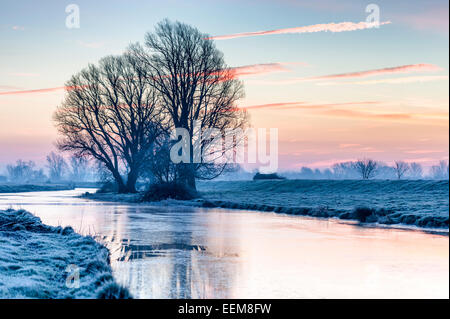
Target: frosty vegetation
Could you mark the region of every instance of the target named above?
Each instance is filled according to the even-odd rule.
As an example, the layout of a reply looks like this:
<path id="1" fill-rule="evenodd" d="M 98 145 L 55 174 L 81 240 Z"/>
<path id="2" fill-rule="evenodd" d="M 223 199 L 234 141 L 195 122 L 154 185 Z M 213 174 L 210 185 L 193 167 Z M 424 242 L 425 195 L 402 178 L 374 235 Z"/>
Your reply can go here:
<path id="1" fill-rule="evenodd" d="M 71 227 L 53 227 L 43 224 L 39 218 L 23 210 L 10 210 L 0 210 L 0 299 L 9 298 L 90 298 L 129 298 L 130 294 L 127 289 L 123 288 L 115 283 L 109 263 L 109 251 L 90 237 L 86 237 L 76 234 Z"/>
<path id="2" fill-rule="evenodd" d="M 8 182 L 18 184 L 31 184 L 54 183 L 62 183 L 94 181 L 98 179 L 96 169 L 86 159 L 73 156 L 68 159 L 66 159 L 60 154 L 52 152 L 46 156 L 46 166 L 40 168 L 32 161 L 17 160 L 16 163 L 6 165 L 6 174 L 1 176 L 0 177 L 0 182 Z"/>
<path id="3" fill-rule="evenodd" d="M 204 199 L 197 201 L 205 207 L 217 207 L 266 211 L 295 215 L 303 215 L 326 218 L 333 218 L 348 219 L 381 224 L 401 224 L 412 225 L 420 227 L 449 228 L 449 185 L 448 181 L 438 180 L 295 180 L 260 180 L 258 181 L 226 181 L 204 182 L 199 185 L 199 189 L 202 193 Z"/>

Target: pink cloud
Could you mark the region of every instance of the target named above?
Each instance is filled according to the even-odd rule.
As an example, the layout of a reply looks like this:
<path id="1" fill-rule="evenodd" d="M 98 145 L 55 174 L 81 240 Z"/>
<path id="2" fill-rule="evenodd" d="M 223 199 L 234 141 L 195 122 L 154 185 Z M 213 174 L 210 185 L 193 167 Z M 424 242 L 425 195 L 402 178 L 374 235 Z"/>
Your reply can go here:
<path id="1" fill-rule="evenodd" d="M 342 32 L 360 30 L 372 28 L 376 26 L 374 23 L 362 22 L 355 23 L 353 22 L 343 22 L 339 23 L 335 23 L 319 24 L 300 27 L 287 28 L 265 31 L 248 32 L 210 37 L 207 39 L 221 40 L 238 38 L 245 37 L 250 37 L 267 35 L 276 34 L 299 34 L 304 33 L 327 32 Z M 380 22 L 379 25 L 383 25 L 390 24 L 390 21 Z"/>
<path id="2" fill-rule="evenodd" d="M 309 104 L 305 102 L 297 101 L 299 102 L 283 102 L 245 106 L 241 106 L 235 110 L 249 110 L 270 109 L 278 111 L 297 109 L 314 111 L 318 116 L 337 117 L 352 119 L 383 120 L 386 121 L 402 121 L 433 120 L 444 123 L 448 121 L 448 112 L 407 113 L 386 113 L 370 112 L 352 109 L 353 106 L 384 105 L 383 103 L 375 101 L 369 101 L 333 103 Z M 339 148 L 353 147 L 357 147 L 357 145 L 349 144 L 341 144 Z"/>
<path id="3" fill-rule="evenodd" d="M 428 150 L 414 150 L 412 151 L 405 151 L 405 153 L 412 154 L 423 154 L 440 153 L 445 151 Z"/>
<path id="4" fill-rule="evenodd" d="M 51 92 L 61 90 L 62 90 L 66 87 L 56 87 L 54 88 L 35 89 L 29 90 L 14 91 L 0 92 L 0 95 L 18 95 L 22 94 L 39 93 Z"/>
<path id="5" fill-rule="evenodd" d="M 296 101 L 298 102 L 287 102 L 273 103 L 257 105 L 241 106 L 240 109 L 261 109 L 266 108 L 285 109 L 283 110 L 292 109 L 325 109 L 332 108 L 338 106 L 342 107 L 343 106 L 364 105 L 373 104 L 377 104 L 380 102 L 374 101 L 348 102 L 342 103 L 333 103 L 311 104 L 304 104 L 307 102 Z"/>
<path id="6" fill-rule="evenodd" d="M 261 81 L 262 84 L 281 85 L 292 84 L 311 81 L 338 80 L 343 79 L 360 78 L 393 74 L 402 74 L 422 72 L 434 72 L 441 71 L 444 69 L 434 64 L 422 63 L 414 64 L 391 67 L 361 71 L 327 75 L 321 76 L 302 78 L 294 78 L 278 81 Z M 326 82 L 321 85 L 355 84 L 364 84 L 387 83 L 399 83 L 422 82 L 441 80 L 448 80 L 448 75 L 443 76 L 399 78 L 395 79 L 382 80 L 372 83 L 368 81 L 364 82 L 344 82 L 340 83 L 336 82 Z"/>
<path id="7" fill-rule="evenodd" d="M 265 64 L 257 64 L 237 67 L 231 68 L 232 72 L 234 72 L 234 76 L 237 77 L 256 75 L 277 72 L 286 72 L 290 70 L 285 66 L 289 63 L 267 63 Z"/>
<path id="8" fill-rule="evenodd" d="M 318 85 L 330 86 L 337 85 L 343 85 L 352 84 L 361 85 L 384 84 L 400 84 L 415 83 L 419 83 L 439 81 L 448 81 L 449 78 L 448 75 L 443 75 L 441 76 L 412 76 L 396 78 L 388 79 L 383 79 L 366 81 L 338 82 L 330 82 L 318 83 Z"/>
<path id="9" fill-rule="evenodd" d="M 0 91 L 13 90 L 20 90 L 21 88 L 14 86 L 6 86 L 0 85 Z"/>
<path id="10" fill-rule="evenodd" d="M 375 76 L 380 75 L 402 73 L 425 72 L 433 72 L 440 71 L 443 69 L 435 65 L 424 63 L 415 64 L 384 68 L 364 71 L 346 73 L 329 75 L 307 78 L 302 79 L 305 80 L 323 80 L 349 78 L 355 78 Z"/>
<path id="11" fill-rule="evenodd" d="M 52 92 L 62 90 L 73 90 L 77 88 L 78 87 L 68 86 L 61 86 L 63 87 L 46 88 L 40 89 L 24 90 L 18 91 L 14 91 L 0 92 L 0 95 L 17 95 L 24 94 L 41 93 Z"/>
<path id="12" fill-rule="evenodd" d="M 297 107 L 302 107 L 302 104 L 304 104 L 304 102 L 281 102 L 279 103 L 273 103 L 256 105 L 244 106 L 243 106 L 238 109 L 247 109 L 245 110 L 252 109 L 271 108 L 282 108 L 287 106 L 290 107 L 294 106 Z"/>
<path id="13" fill-rule="evenodd" d="M 352 118 L 356 118 L 379 119 L 383 119 L 398 120 L 411 119 L 413 115 L 406 113 L 387 113 L 383 114 L 373 113 L 364 112 L 345 109 L 331 109 L 323 112 L 323 114 L 328 115 L 340 117 Z"/>
<path id="14" fill-rule="evenodd" d="M 36 77 L 40 75 L 36 73 L 27 73 L 19 72 L 17 73 L 10 73 L 11 76 L 24 77 Z"/>
<path id="15" fill-rule="evenodd" d="M 361 146 L 361 144 L 354 144 L 348 143 L 346 144 L 339 144 L 339 148 L 352 148 Z"/>
<path id="16" fill-rule="evenodd" d="M 275 72 L 287 72 L 290 70 L 285 66 L 291 64 L 302 65 L 306 65 L 306 63 L 296 62 L 298 63 L 283 63 L 280 62 L 276 63 L 271 63 L 250 65 L 231 68 L 231 77 L 239 77 L 255 75 L 260 75 Z M 48 88 L 17 91 L 0 92 L 0 95 L 8 95 L 27 94 L 38 93 L 51 92 L 65 89 L 70 91 L 74 87 L 68 87 L 62 86 L 60 87 Z M 14 73 L 10 75 L 26 77 L 39 76 L 39 74 L 29 73 Z M 9 87 L 13 88 L 9 86 L 4 86 L 5 89 Z"/>

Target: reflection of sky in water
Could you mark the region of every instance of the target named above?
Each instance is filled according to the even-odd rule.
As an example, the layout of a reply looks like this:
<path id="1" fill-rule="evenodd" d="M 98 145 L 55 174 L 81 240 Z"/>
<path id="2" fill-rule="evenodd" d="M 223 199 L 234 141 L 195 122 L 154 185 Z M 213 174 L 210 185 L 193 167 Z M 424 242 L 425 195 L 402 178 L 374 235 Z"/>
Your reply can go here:
<path id="1" fill-rule="evenodd" d="M 24 208 L 39 216 L 46 223 L 54 225 L 70 225 L 77 231 L 96 236 L 110 248 L 112 265 L 117 280 L 130 288 L 135 297 L 144 298 L 355 298 L 376 297 L 380 298 L 449 297 L 449 240 L 447 236 L 431 235 L 416 231 L 359 227 L 333 220 L 325 220 L 276 214 L 217 209 L 205 209 L 185 207 L 162 207 L 94 202 L 71 197 L 82 191 L 62 191 L 15 194 L 0 194 L 0 208 Z"/>

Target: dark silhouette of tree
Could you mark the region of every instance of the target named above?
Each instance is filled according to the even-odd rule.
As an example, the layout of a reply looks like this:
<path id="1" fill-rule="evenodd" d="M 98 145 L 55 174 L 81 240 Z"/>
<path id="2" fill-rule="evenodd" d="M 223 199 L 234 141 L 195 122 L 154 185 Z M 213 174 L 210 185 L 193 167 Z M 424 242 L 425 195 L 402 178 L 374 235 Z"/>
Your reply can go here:
<path id="1" fill-rule="evenodd" d="M 403 161 L 395 161 L 394 166 L 395 171 L 396 175 L 399 180 L 407 173 L 410 168 L 409 164 Z"/>
<path id="2" fill-rule="evenodd" d="M 355 169 L 358 173 L 362 179 L 366 180 L 370 179 L 374 177 L 379 166 L 379 164 L 375 161 L 371 159 L 360 159 L 362 160 L 358 160 L 353 164 Z"/>
<path id="3" fill-rule="evenodd" d="M 159 183 L 178 182 L 178 176 L 177 165 L 171 161 L 170 154 L 170 150 L 174 143 L 168 136 L 162 136 L 158 140 L 154 148 L 153 153 L 146 162 L 144 166 L 143 177 L 147 179 L 151 183 Z"/>
<path id="4" fill-rule="evenodd" d="M 55 153 L 56 152 L 52 152 L 46 157 L 47 163 L 47 167 L 49 171 L 49 176 L 52 181 L 61 181 L 63 178 L 64 173 L 66 170 L 68 166 L 64 158 L 60 155 Z"/>
<path id="5" fill-rule="evenodd" d="M 65 85 L 72 89 L 67 91 L 64 101 L 54 114 L 54 118 L 59 132 L 62 137 L 57 144 L 60 150 L 72 152 L 75 156 L 92 158 L 102 163 L 107 170 L 111 172 L 120 193 L 136 192 L 135 185 L 143 164 L 150 151 L 155 140 L 161 132 L 161 123 L 157 92 L 149 84 L 151 77 L 146 66 L 139 60 L 130 55 L 104 57 L 97 66 L 91 65 L 72 77 Z M 122 176 L 122 172 L 126 175 L 126 179 Z"/>
<path id="6" fill-rule="evenodd" d="M 130 52 L 145 63 L 152 78 L 151 85 L 160 93 L 163 103 L 165 113 L 170 119 L 171 128 L 183 128 L 189 132 L 190 138 L 187 147 L 190 151 L 190 162 L 177 165 L 180 179 L 191 187 L 195 189 L 195 179 L 211 179 L 219 175 L 230 166 L 226 163 L 208 162 L 202 159 L 200 163 L 195 163 L 193 158 L 194 148 L 206 146 L 209 142 L 205 140 L 196 145 L 193 140 L 196 121 L 201 125 L 202 129 L 209 128 L 215 128 L 220 130 L 244 128 L 247 122 L 246 113 L 236 107 L 235 102 L 244 96 L 242 83 L 235 78 L 235 72 L 226 66 L 223 55 L 215 46 L 212 40 L 207 39 L 208 35 L 202 33 L 194 27 L 177 22 L 173 23 L 165 20 L 158 24 L 154 32 L 146 34 L 145 43 L 147 51 L 139 45 L 135 45 L 130 48 Z M 217 160 L 222 157 L 220 150 L 216 155 Z"/>

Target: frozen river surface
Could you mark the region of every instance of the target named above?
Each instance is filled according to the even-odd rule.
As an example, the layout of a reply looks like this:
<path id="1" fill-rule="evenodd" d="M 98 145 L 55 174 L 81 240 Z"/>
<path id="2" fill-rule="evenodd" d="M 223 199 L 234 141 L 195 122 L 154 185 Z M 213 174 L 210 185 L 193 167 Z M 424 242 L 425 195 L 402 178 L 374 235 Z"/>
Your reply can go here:
<path id="1" fill-rule="evenodd" d="M 76 232 L 93 235 L 111 250 L 111 262 L 117 281 L 128 287 L 135 298 L 449 298 L 449 237 L 409 230 L 361 227 L 353 223 L 251 211 L 200 208 L 184 206 L 155 206 L 138 204 L 93 202 L 76 196 L 87 190 L 0 194 L 0 209 L 11 208 L 23 208 L 38 216 L 48 225 L 72 226 Z"/>

